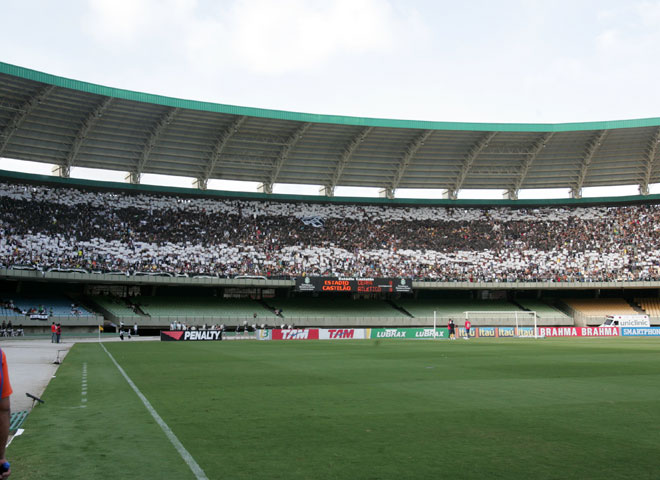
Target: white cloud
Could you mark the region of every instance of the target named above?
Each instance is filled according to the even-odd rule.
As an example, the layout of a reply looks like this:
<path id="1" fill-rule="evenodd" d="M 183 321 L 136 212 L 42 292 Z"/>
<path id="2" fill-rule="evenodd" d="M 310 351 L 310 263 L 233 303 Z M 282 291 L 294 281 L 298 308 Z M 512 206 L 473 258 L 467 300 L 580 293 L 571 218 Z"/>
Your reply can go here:
<path id="1" fill-rule="evenodd" d="M 610 28 L 600 33 L 597 37 L 597 43 L 600 49 L 608 49 L 614 47 L 619 44 L 620 40 L 620 31 L 615 28 Z"/>
<path id="2" fill-rule="evenodd" d="M 378 0 L 338 1 L 323 3 L 312 3 L 299 0 L 288 0 L 277 2 L 260 0 L 239 2 L 233 12 L 234 46 L 242 63 L 251 70 L 261 73 L 277 73 L 308 69 L 324 63 L 333 55 L 348 55 L 387 50 L 395 41 L 394 34 L 398 29 L 390 6 L 387 2 Z"/>
<path id="3" fill-rule="evenodd" d="M 91 0 L 89 4 L 89 12 L 83 21 L 86 31 L 98 41 L 110 40 L 114 42 L 129 43 L 135 39 L 148 16 L 146 7 L 148 2 L 143 1 L 121 0 Z"/>
<path id="4" fill-rule="evenodd" d="M 84 29 L 91 38 L 108 50 L 130 53 L 132 49 L 149 45 L 154 49 L 185 50 L 186 60 L 193 69 L 208 73 L 216 73 L 229 65 L 259 74 L 276 75 L 291 72 L 310 71 L 335 59 L 377 53 L 388 54 L 405 44 L 406 40 L 425 34 L 423 18 L 412 8 L 405 7 L 404 11 L 397 11 L 388 0 L 329 0 L 325 1 L 293 0 L 238 0 L 222 3 L 186 0 L 89 0 L 88 9 L 83 19 Z"/>
<path id="5" fill-rule="evenodd" d="M 139 41 L 146 39 L 152 39 L 156 36 L 165 38 L 170 37 L 170 41 L 179 39 L 175 32 L 190 21 L 197 5 L 196 0 L 89 0 L 87 13 L 82 18 L 84 30 L 95 40 L 113 50 L 132 47 Z"/>
<path id="6" fill-rule="evenodd" d="M 634 5 L 634 9 L 637 13 L 640 19 L 642 24 L 647 27 L 656 28 L 660 25 L 660 2 L 658 1 L 653 2 L 647 1 Z"/>

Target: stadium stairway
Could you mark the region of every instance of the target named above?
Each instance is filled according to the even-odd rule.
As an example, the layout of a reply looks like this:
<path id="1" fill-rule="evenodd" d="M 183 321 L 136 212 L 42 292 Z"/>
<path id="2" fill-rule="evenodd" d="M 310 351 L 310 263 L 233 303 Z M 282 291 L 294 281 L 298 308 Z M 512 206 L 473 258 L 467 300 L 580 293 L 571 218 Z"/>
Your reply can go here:
<path id="1" fill-rule="evenodd" d="M 276 313 L 276 308 L 275 308 L 270 305 L 264 300 L 262 299 L 263 300 L 258 300 L 258 303 L 264 307 L 265 309 L 271 312 L 278 317 L 282 318 L 282 317 L 281 313 Z"/>
<path id="2" fill-rule="evenodd" d="M 398 305 L 391 300 L 387 300 L 387 303 L 391 305 L 394 309 L 402 313 L 408 317 L 410 318 L 414 318 L 414 315 L 413 315 L 404 308 Z"/>
<path id="3" fill-rule="evenodd" d="M 627 299 L 628 304 L 637 312 L 642 315 L 648 315 L 648 313 L 638 304 L 633 300 Z"/>

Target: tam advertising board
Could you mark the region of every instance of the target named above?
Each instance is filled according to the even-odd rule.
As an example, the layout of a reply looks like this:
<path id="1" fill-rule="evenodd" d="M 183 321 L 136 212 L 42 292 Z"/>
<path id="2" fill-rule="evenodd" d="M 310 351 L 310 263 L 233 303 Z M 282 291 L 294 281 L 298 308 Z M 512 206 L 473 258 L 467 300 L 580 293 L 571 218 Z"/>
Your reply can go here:
<path id="1" fill-rule="evenodd" d="M 365 329 L 339 328 L 334 329 L 319 329 L 319 339 L 324 340 L 356 339 L 366 339 L 366 333 Z"/>
<path id="2" fill-rule="evenodd" d="M 271 332 L 271 340 L 319 340 L 319 329 L 273 329 Z"/>
<path id="3" fill-rule="evenodd" d="M 619 327 L 538 327 L 538 334 L 543 337 L 608 337 L 619 336 Z"/>
<path id="4" fill-rule="evenodd" d="M 185 331 L 180 330 L 176 331 L 160 331 L 160 337 L 161 341 L 218 341 L 222 340 L 222 332 L 219 330 L 187 330 Z"/>

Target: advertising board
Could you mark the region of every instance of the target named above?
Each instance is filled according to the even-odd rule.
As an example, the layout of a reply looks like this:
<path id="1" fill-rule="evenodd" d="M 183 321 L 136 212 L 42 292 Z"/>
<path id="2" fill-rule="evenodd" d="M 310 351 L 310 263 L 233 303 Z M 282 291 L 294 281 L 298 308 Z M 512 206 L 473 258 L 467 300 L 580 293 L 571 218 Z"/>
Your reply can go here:
<path id="1" fill-rule="evenodd" d="M 219 330 L 187 330 L 185 331 L 180 330 L 176 331 L 160 331 L 160 337 L 161 341 L 218 341 L 222 340 L 222 332 Z"/>
<path id="2" fill-rule="evenodd" d="M 376 339 L 396 338 L 403 339 L 431 339 L 435 338 L 444 339 L 448 338 L 448 334 L 446 328 L 436 328 L 434 333 L 434 328 L 375 328 L 373 329 L 367 329 L 367 338 Z"/>
<path id="3" fill-rule="evenodd" d="M 271 332 L 271 340 L 319 340 L 319 329 L 273 329 Z"/>
<path id="4" fill-rule="evenodd" d="M 324 340 L 354 339 L 365 339 L 366 337 L 365 329 L 339 328 L 334 329 L 319 329 L 319 339 Z"/>
<path id="5" fill-rule="evenodd" d="M 272 338 L 272 334 L 271 330 L 267 329 L 260 329 L 258 330 L 257 331 L 257 339 L 260 340 L 271 340 Z"/>
<path id="6" fill-rule="evenodd" d="M 296 291 L 303 292 L 340 292 L 363 293 L 406 293 L 412 291 L 412 279 L 406 278 L 371 278 L 349 277 L 298 277 L 295 279 Z"/>
<path id="7" fill-rule="evenodd" d="M 621 336 L 639 336 L 656 337 L 660 337 L 660 327 L 622 327 L 621 330 Z"/>
<path id="8" fill-rule="evenodd" d="M 538 334 L 543 337 L 606 337 L 619 336 L 619 327 L 538 327 Z"/>
<path id="9" fill-rule="evenodd" d="M 257 340 L 257 332 L 242 332 L 224 331 L 222 335 L 223 340 Z"/>
<path id="10" fill-rule="evenodd" d="M 534 337 L 534 327 L 518 327 L 516 335 L 516 327 L 497 327 L 497 334 L 496 336 L 504 338 L 511 337 Z"/>

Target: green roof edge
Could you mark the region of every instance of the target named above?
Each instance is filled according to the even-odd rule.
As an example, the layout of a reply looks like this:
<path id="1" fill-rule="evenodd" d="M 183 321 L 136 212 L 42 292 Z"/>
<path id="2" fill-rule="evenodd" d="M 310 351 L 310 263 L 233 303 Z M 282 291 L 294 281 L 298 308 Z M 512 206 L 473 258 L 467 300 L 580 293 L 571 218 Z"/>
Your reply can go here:
<path id="1" fill-rule="evenodd" d="M 315 203 L 354 204 L 399 206 L 424 206 L 477 208 L 492 207 L 514 207 L 521 208 L 528 207 L 565 206 L 569 207 L 601 205 L 614 205 L 648 203 L 660 203 L 660 194 L 607 197 L 594 197 L 575 199 L 529 199 L 517 200 L 465 199 L 456 200 L 442 199 L 394 199 L 367 197 L 326 197 L 318 195 L 270 194 L 252 192 L 242 192 L 211 190 L 201 190 L 193 188 L 172 187 L 81 179 L 63 178 L 55 176 L 0 170 L 0 180 L 21 181 L 33 183 L 97 189 L 118 190 L 137 193 L 152 193 L 228 199 L 281 201 Z"/>
<path id="2" fill-rule="evenodd" d="M 562 132 L 600 130 L 660 126 L 660 118 L 654 118 L 585 122 L 547 124 L 521 123 L 499 123 L 453 122 L 389 119 L 317 114 L 237 106 L 182 99 L 115 88 L 62 77 L 6 63 L 0 61 L 0 73 L 59 87 L 105 96 L 166 106 L 219 113 L 302 122 L 394 128 L 464 131 L 533 132 Z"/>

